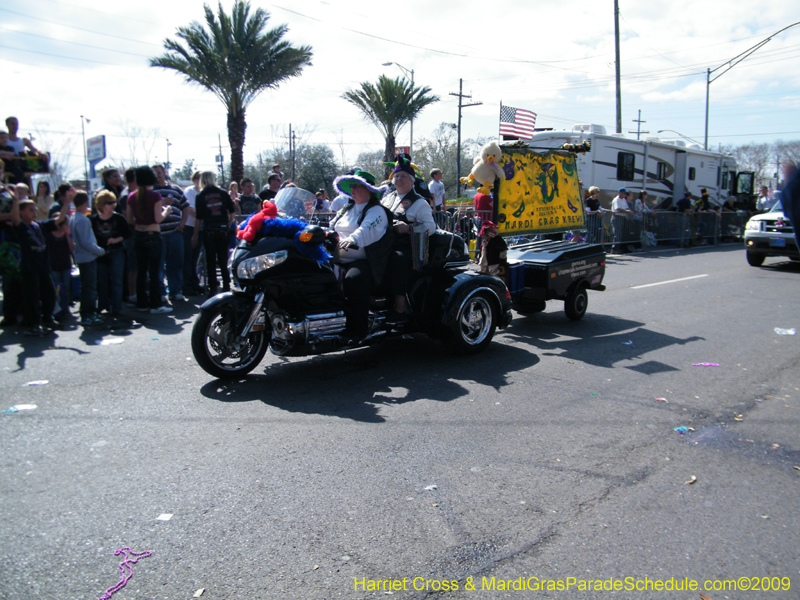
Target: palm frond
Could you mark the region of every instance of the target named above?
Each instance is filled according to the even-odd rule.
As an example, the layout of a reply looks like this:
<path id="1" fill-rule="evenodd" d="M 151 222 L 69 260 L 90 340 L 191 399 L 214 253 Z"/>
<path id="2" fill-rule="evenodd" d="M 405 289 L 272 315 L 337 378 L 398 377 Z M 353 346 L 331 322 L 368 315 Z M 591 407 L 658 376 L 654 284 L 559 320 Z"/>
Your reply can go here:
<path id="1" fill-rule="evenodd" d="M 431 90 L 428 86 L 418 87 L 412 85 L 410 81 L 401 78 L 391 79 L 382 74 L 375 85 L 369 82 L 362 82 L 359 88 L 346 91 L 342 97 L 360 110 L 366 119 L 374 124 L 381 132 L 384 137 L 395 137 L 400 128 L 416 117 L 426 106 L 439 101 L 438 97 L 430 94 Z"/>
<path id="2" fill-rule="evenodd" d="M 282 38 L 288 30 L 284 24 L 268 30 L 269 13 L 258 7 L 251 15 L 249 2 L 239 1 L 234 4 L 230 14 L 226 14 L 220 3 L 216 15 L 208 5 L 204 5 L 205 24 L 194 22 L 176 29 L 176 39 L 168 38 L 163 41 L 167 54 L 150 59 L 151 66 L 174 70 L 182 74 L 188 83 L 200 85 L 213 93 L 225 104 L 229 111 L 238 112 L 243 110 L 264 90 L 276 88 L 282 83 L 301 74 L 304 67 L 311 64 L 312 51 L 309 46 L 295 47 Z"/>
<path id="3" fill-rule="evenodd" d="M 268 30 L 269 13 L 258 7 L 252 13 L 248 0 L 236 0 L 229 15 L 225 12 L 220 2 L 216 15 L 209 5 L 204 5 L 205 24 L 197 22 L 176 29 L 175 37 L 163 41 L 166 54 L 150 59 L 151 66 L 172 70 L 182 74 L 187 83 L 198 85 L 212 92 L 226 107 L 228 119 L 228 137 L 231 144 L 232 173 L 237 180 L 243 171 L 242 151 L 246 127 L 244 116 L 246 109 L 262 91 L 276 88 L 282 83 L 301 74 L 304 67 L 311 64 L 312 51 L 309 46 L 294 47 L 283 38 L 288 30 L 284 24 Z"/>

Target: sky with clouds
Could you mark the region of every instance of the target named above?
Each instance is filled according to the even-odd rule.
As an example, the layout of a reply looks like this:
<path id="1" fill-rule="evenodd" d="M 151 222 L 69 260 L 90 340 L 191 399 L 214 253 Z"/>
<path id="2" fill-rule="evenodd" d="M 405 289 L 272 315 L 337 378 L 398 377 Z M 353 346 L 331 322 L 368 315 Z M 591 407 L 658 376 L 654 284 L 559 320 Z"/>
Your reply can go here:
<path id="1" fill-rule="evenodd" d="M 258 152 L 285 146 L 290 123 L 300 136 L 297 143 L 329 144 L 340 162 L 351 165 L 360 152 L 383 149 L 383 141 L 377 129 L 341 97 L 343 92 L 380 76 L 403 77 L 401 68 L 382 65 L 390 61 L 414 71 L 415 84 L 429 86 L 441 100 L 424 111 L 414 123 L 415 144 L 431 135 L 439 124 L 457 122 L 459 81 L 463 80 L 464 103 L 482 103 L 462 109 L 462 138 L 497 135 L 500 103 L 537 112 L 536 127 L 570 128 L 577 123 L 599 123 L 614 131 L 616 120 L 614 70 L 614 2 L 585 0 L 481 2 L 476 0 L 441 0 L 437 2 L 367 3 L 348 0 L 295 0 L 276 4 L 257 0 L 251 4 L 269 12 L 271 25 L 287 24 L 289 42 L 313 47 L 313 63 L 301 76 L 259 96 L 248 109 L 245 162 L 253 162 Z M 202 1 L 184 0 L 97 3 L 86 0 L 0 0 L 0 70 L 4 75 L 3 110 L 20 118 L 22 135 L 33 134 L 37 146 L 68 157 L 75 177 L 82 172 L 81 114 L 87 117 L 86 138 L 106 134 L 110 164 L 130 156 L 133 132 L 141 131 L 139 146 L 151 145 L 150 160 L 166 161 L 169 139 L 169 159 L 176 167 L 193 158 L 200 169 L 214 169 L 220 134 L 227 163 L 229 154 L 224 106 L 210 93 L 185 83 L 177 73 L 149 67 L 148 59 L 163 53 L 163 39 L 173 37 L 177 27 L 203 18 Z M 781 29 L 800 22 L 800 6 L 784 0 L 765 0 L 761 2 L 690 0 L 650 3 L 620 0 L 620 21 L 623 131 L 635 137 L 639 110 L 646 135 L 675 139 L 673 131 L 703 143 L 707 68 L 717 69 Z M 800 27 L 789 27 L 728 72 L 722 67 L 710 87 L 709 146 L 800 139 Z M 408 144 L 408 127 L 398 137 L 398 145 Z"/>

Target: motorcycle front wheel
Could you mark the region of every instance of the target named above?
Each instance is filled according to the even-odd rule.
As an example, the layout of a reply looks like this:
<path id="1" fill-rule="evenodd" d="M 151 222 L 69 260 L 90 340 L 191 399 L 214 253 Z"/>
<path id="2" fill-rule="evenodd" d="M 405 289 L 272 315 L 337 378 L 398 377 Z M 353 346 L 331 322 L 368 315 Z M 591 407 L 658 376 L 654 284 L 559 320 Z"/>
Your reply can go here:
<path id="1" fill-rule="evenodd" d="M 210 310 L 201 311 L 193 327 L 192 334 L 192 348 L 194 356 L 200 366 L 209 374 L 220 379 L 227 379 L 245 375 L 253 370 L 262 360 L 268 348 L 269 338 L 264 331 L 254 332 L 245 337 L 239 336 L 236 330 L 236 312 L 229 306 L 221 306 Z"/>

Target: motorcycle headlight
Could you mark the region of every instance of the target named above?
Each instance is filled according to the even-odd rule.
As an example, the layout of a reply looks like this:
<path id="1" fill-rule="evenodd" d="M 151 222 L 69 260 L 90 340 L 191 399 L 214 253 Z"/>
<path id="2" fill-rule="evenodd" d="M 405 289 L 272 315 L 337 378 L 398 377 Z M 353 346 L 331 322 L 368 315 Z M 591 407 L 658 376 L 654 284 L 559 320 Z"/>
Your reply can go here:
<path id="1" fill-rule="evenodd" d="M 761 222 L 757 220 L 749 220 L 746 225 L 746 230 L 751 231 L 759 231 L 760 229 L 760 224 Z"/>
<path id="2" fill-rule="evenodd" d="M 280 250 L 280 251 L 246 259 L 239 263 L 237 267 L 237 277 L 241 279 L 253 279 L 259 273 L 265 270 L 273 267 L 285 261 L 288 257 L 288 250 Z"/>

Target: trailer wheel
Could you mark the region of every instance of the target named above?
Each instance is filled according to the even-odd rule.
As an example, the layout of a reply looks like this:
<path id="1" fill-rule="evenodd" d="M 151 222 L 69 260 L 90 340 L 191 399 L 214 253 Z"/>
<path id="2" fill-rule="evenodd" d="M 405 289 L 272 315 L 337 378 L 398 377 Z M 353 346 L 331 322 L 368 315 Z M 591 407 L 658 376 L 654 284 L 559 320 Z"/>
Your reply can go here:
<path id="1" fill-rule="evenodd" d="M 581 286 L 578 286 L 567 295 L 564 308 L 566 315 L 570 320 L 580 320 L 586 313 L 588 305 L 588 295 L 585 287 Z"/>
<path id="2" fill-rule="evenodd" d="M 540 300 L 512 300 L 512 308 L 518 313 L 522 315 L 528 315 L 543 312 L 546 308 L 546 301 Z"/>

